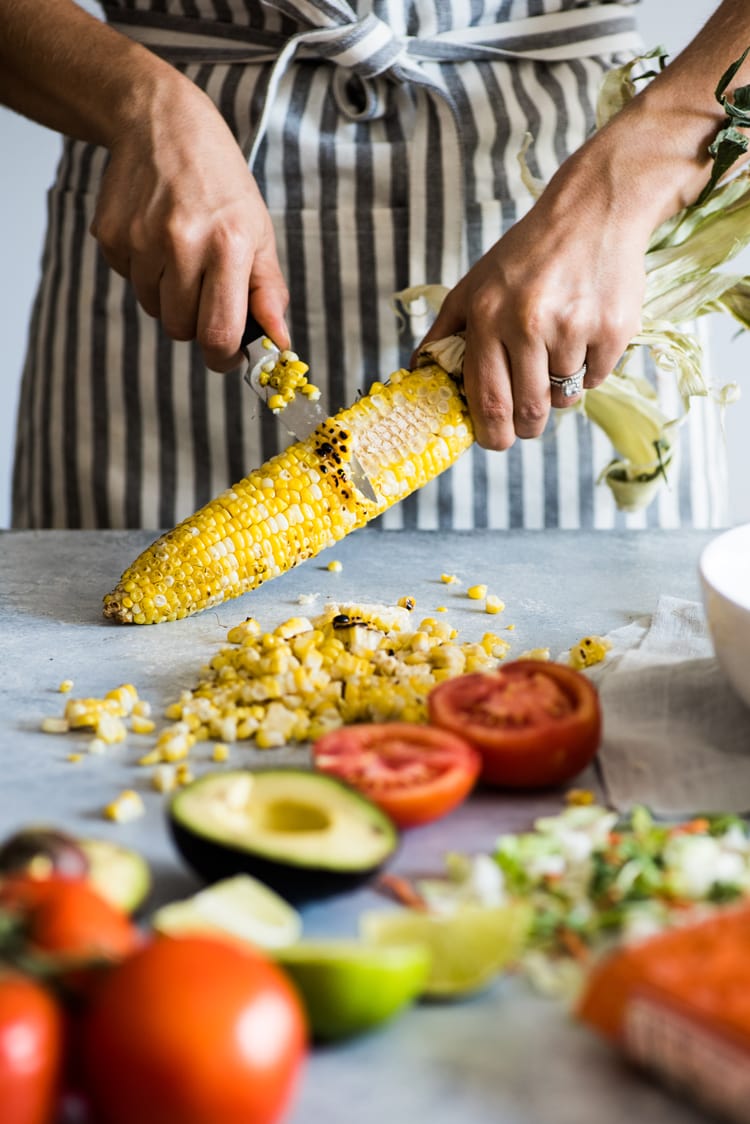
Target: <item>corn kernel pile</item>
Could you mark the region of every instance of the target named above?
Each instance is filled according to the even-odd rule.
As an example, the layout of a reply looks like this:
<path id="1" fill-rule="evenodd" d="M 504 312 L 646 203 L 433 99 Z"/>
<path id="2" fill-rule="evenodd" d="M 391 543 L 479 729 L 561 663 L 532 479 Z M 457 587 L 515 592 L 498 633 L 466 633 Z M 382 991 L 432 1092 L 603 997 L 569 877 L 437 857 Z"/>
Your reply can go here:
<path id="1" fill-rule="evenodd" d="M 247 741 L 262 749 L 313 741 L 332 728 L 357 722 L 426 722 L 426 697 L 437 682 L 468 672 L 490 670 L 508 655 L 510 643 L 495 633 L 486 631 L 478 642 L 460 642 L 456 629 L 429 616 L 415 624 L 416 599 L 406 594 L 396 605 L 331 603 L 317 616 L 293 616 L 267 632 L 252 616 L 228 631 L 227 642 L 200 672 L 196 687 L 185 691 L 165 711 L 166 724 L 157 729 L 149 705 L 128 682 L 109 691 L 102 697 L 68 697 L 62 715 L 43 719 L 40 727 L 49 734 L 91 733 L 86 749 L 92 755 L 124 743 L 129 734 L 153 735 L 150 746 L 136 758 L 138 766 L 151 767 L 150 787 L 165 794 L 193 780 L 190 753 L 197 742 L 214 741 L 209 760 L 219 764 L 230 760 L 232 742 Z M 583 669 L 603 660 L 612 645 L 606 637 L 588 635 L 569 648 L 568 663 Z M 125 824 L 145 814 L 144 800 L 135 789 L 125 789 L 103 809 L 105 818 Z M 484 600 L 484 612 L 494 615 L 506 609 L 503 601 L 482 584 L 468 587 L 464 596 L 473 601 Z M 524 651 L 518 658 L 550 659 L 549 648 Z M 62 680 L 57 691 L 69 696 L 74 681 Z M 87 754 L 77 751 L 66 755 L 69 762 L 81 762 Z M 442 574 L 443 584 L 458 584 L 456 575 Z"/>
<path id="2" fill-rule="evenodd" d="M 433 685 L 448 677 L 496 666 L 508 653 L 509 642 L 489 631 L 477 642 L 458 642 L 456 630 L 429 617 L 414 626 L 411 610 L 405 607 L 331 604 L 317 618 L 293 617 L 266 633 L 252 617 L 228 632 L 229 646 L 217 651 L 194 690 L 186 691 L 166 712 L 175 725 L 162 733 L 163 753 L 168 752 L 168 737 L 193 741 L 214 738 L 225 744 L 248 739 L 261 749 L 313 740 L 334 727 L 360 721 L 425 721 L 425 698 Z"/>
<path id="3" fill-rule="evenodd" d="M 148 702 L 139 698 L 137 689 L 130 683 L 115 687 L 100 698 L 88 697 L 68 699 L 62 716 L 45 718 L 41 725 L 43 732 L 61 734 L 76 730 L 92 731 L 94 735 L 87 748 L 90 753 L 103 752 L 104 748 L 124 741 L 129 730 L 140 735 L 154 732 L 155 722 L 150 718 L 151 708 Z M 59 689 L 63 693 L 68 693 L 73 687 L 72 680 L 64 680 Z"/>

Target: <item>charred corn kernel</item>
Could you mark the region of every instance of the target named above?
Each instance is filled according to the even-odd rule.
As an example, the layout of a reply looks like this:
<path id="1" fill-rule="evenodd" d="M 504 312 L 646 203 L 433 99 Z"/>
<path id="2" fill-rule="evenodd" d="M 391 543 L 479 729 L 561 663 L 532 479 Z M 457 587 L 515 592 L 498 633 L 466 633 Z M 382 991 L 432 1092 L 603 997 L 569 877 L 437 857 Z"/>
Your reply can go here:
<path id="1" fill-rule="evenodd" d="M 73 680 L 68 678 L 61 681 L 58 687 L 58 691 L 61 693 L 67 693 L 71 691 L 74 685 Z"/>
<path id="2" fill-rule="evenodd" d="M 282 639 L 287 640 L 305 633 L 313 633 L 313 627 L 311 621 L 305 617 L 293 617 L 284 622 L 276 628 L 275 635 Z"/>
<path id="3" fill-rule="evenodd" d="M 496 595 L 488 594 L 485 603 L 485 612 L 489 614 L 494 615 L 504 611 L 505 607 L 505 603 Z"/>
<path id="4" fill-rule="evenodd" d="M 309 368 L 294 352 L 286 349 L 278 354 L 275 364 L 271 358 L 265 363 L 260 375 L 260 384 L 278 392 L 269 396 L 268 403 L 274 412 L 280 412 L 299 392 L 314 400 L 320 397 L 320 389 L 307 381 L 306 375 Z"/>
<path id="5" fill-rule="evenodd" d="M 458 579 L 456 575 L 448 573 L 442 573 L 440 579 L 442 583 L 447 584 L 454 584 L 458 582 Z"/>
<path id="6" fill-rule="evenodd" d="M 583 638 L 570 649 L 568 659 L 569 665 L 579 670 L 596 664 L 602 661 L 612 646 L 612 642 L 608 638 L 596 635 L 591 635 Z"/>
<path id="7" fill-rule="evenodd" d="M 214 762 L 221 763 L 228 761 L 230 756 L 230 749 L 226 744 L 220 743 L 216 743 L 213 748 L 212 755 L 212 759 Z"/>
<path id="8" fill-rule="evenodd" d="M 155 729 L 156 724 L 152 719 L 134 714 L 131 717 L 131 722 L 130 727 L 133 732 L 137 734 L 144 735 L 152 733 Z"/>
<path id="9" fill-rule="evenodd" d="M 486 584 L 478 584 L 468 588 L 466 594 L 469 599 L 476 600 L 481 600 L 487 597 L 487 588 Z"/>
<path id="10" fill-rule="evenodd" d="M 122 791 L 117 798 L 105 807 L 104 812 L 105 818 L 120 823 L 130 822 L 141 817 L 145 814 L 145 805 L 140 795 L 135 790 L 130 789 Z"/>
<path id="11" fill-rule="evenodd" d="M 326 569 L 330 572 L 341 572 L 343 568 L 342 563 L 338 560 L 331 560 L 327 565 Z"/>
<path id="12" fill-rule="evenodd" d="M 154 623 L 181 618 L 243 594 L 336 543 L 442 473 L 474 442 L 467 409 L 455 381 L 435 364 L 414 372 L 396 371 L 387 383 L 319 426 L 309 438 L 286 449 L 149 546 L 124 573 L 116 588 L 104 598 L 104 616 L 120 623 Z M 352 486 L 350 464 L 356 453 L 379 499 L 368 501 Z"/>
<path id="13" fill-rule="evenodd" d="M 69 732 L 70 728 L 68 721 L 62 717 L 49 716 L 42 719 L 40 727 L 43 732 L 51 734 L 64 734 Z"/>
<path id="14" fill-rule="evenodd" d="M 66 760 L 71 763 L 80 763 L 83 759 L 83 754 L 79 752 L 71 752 L 66 756 Z"/>
<path id="15" fill-rule="evenodd" d="M 406 609 L 410 611 L 416 607 L 416 601 L 413 597 L 409 596 L 405 596 L 400 598 L 398 602 L 399 606 Z"/>
<path id="16" fill-rule="evenodd" d="M 156 765 L 151 775 L 151 786 L 157 791 L 163 794 L 171 792 L 178 786 L 177 773 L 177 766 L 170 764 L 162 763 Z"/>
<path id="17" fill-rule="evenodd" d="M 260 623 L 254 618 L 248 617 L 240 624 L 230 629 L 227 634 L 227 640 L 231 643 L 242 644 L 246 638 L 253 638 L 259 635 L 261 631 Z"/>

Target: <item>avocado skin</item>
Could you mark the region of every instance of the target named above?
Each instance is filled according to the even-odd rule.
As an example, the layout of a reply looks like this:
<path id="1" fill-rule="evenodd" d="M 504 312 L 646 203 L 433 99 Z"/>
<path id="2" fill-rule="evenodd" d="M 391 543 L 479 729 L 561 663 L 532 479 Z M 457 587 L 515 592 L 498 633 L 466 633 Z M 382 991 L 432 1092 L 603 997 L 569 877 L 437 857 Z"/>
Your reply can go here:
<path id="1" fill-rule="evenodd" d="M 210 883 L 242 873 L 250 874 L 273 889 L 289 902 L 295 906 L 349 892 L 364 884 L 385 867 L 395 851 L 383 862 L 372 868 L 344 872 L 330 869 L 270 860 L 243 849 L 216 842 L 192 832 L 170 816 L 169 828 L 177 849 L 185 861 L 205 882 Z"/>
<path id="2" fill-rule="evenodd" d="M 389 852 L 375 864 L 365 864 L 356 869 L 338 869 L 334 866 L 304 861 L 304 855 L 297 864 L 292 857 L 272 858 L 249 847 L 235 846 L 185 823 L 176 810 L 180 802 L 180 793 L 176 795 L 168 807 L 167 816 L 169 830 L 178 851 L 189 867 L 208 884 L 243 873 L 250 874 L 277 892 L 291 904 L 298 905 L 349 892 L 364 884 L 385 868 L 395 855 L 400 841 L 397 828 L 380 809 L 375 809 L 363 794 L 337 778 L 292 766 L 272 766 L 238 770 L 259 776 L 264 773 L 285 774 L 292 786 L 297 775 L 314 776 L 322 785 L 348 791 L 355 801 L 372 806 L 382 824 L 389 824 L 392 832 Z M 191 784 L 197 789 L 211 779 L 212 774 L 205 774 Z"/>

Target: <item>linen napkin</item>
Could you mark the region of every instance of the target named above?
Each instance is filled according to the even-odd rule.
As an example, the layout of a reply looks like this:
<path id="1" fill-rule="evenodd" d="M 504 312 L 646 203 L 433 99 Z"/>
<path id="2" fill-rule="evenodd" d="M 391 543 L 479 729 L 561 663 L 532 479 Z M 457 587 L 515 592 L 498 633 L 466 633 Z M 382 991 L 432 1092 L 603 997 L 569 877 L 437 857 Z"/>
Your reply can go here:
<path id="1" fill-rule="evenodd" d="M 662 596 L 652 618 L 642 618 L 608 635 L 613 646 L 604 662 L 590 669 L 591 678 L 598 684 L 604 717 L 603 742 L 598 758 L 607 801 L 622 812 L 641 802 L 658 814 L 685 815 L 700 812 L 750 812 L 750 709 L 738 698 L 716 662 L 702 607 L 698 603 Z"/>

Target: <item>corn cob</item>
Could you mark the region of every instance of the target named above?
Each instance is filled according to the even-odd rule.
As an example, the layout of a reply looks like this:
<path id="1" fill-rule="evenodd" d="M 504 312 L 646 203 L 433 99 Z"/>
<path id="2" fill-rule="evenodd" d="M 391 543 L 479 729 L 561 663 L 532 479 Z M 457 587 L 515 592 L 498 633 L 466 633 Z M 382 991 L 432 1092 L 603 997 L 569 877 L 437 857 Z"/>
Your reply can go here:
<path id="1" fill-rule="evenodd" d="M 243 594 L 337 542 L 440 474 L 457 460 L 474 440 L 469 414 L 455 381 L 434 363 L 414 372 L 396 371 L 386 383 L 374 383 L 368 394 L 318 427 L 309 438 L 291 446 L 150 545 L 125 572 L 115 590 L 104 597 L 104 616 L 119 623 L 157 623 L 181 618 Z M 369 501 L 352 486 L 349 469 L 352 453 L 358 457 L 373 485 L 378 501 Z"/>

